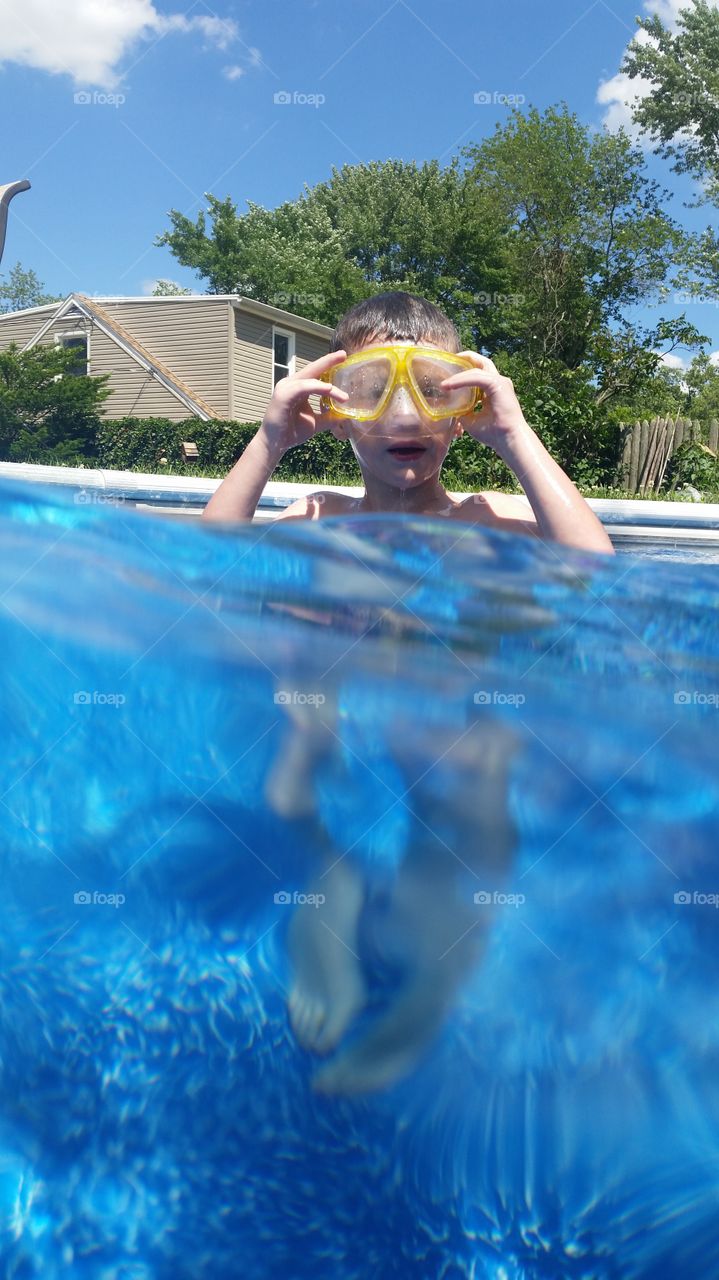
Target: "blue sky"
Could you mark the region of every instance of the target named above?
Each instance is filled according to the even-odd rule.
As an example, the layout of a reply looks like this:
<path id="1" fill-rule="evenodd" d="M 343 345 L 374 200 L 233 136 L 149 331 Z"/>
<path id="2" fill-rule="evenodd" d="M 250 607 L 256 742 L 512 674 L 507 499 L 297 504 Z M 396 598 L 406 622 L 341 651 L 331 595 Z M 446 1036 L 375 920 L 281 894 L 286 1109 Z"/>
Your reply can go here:
<path id="1" fill-rule="evenodd" d="M 672 22 L 682 0 L 553 0 L 549 6 L 523 0 L 502 7 L 479 0 L 337 0 L 198 1 L 186 8 L 150 0 L 0 0 L 0 108 L 5 122 L 2 182 L 28 176 L 33 188 L 12 204 L 3 268 L 18 261 L 33 268 L 53 293 L 142 294 L 161 276 L 202 291 L 203 285 L 152 240 L 168 226 L 167 210 L 174 207 L 195 218 L 206 192 L 233 198 L 242 212 L 248 200 L 271 207 L 330 175 L 332 166 L 393 157 L 448 162 L 461 146 L 483 139 L 508 115 L 507 97 L 543 108 L 564 99 L 588 125 L 629 121 L 619 68 L 639 12 L 657 12 Z M 675 217 L 696 228 L 710 222 L 712 210 L 685 211 L 680 201 L 693 195 L 691 186 L 674 178 L 665 163 L 650 156 L 650 171 L 677 194 L 671 206 Z M 719 311 L 714 305 L 664 303 L 668 317 L 683 310 L 719 349 Z"/>

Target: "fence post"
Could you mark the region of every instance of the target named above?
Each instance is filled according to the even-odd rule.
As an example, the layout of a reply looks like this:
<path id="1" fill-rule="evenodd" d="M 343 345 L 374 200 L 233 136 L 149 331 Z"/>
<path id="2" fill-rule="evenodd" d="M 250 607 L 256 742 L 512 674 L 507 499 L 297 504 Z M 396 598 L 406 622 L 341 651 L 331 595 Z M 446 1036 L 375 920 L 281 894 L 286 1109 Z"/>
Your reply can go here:
<path id="1" fill-rule="evenodd" d="M 719 453 L 719 422 L 715 419 L 710 423 L 709 427 L 708 440 L 709 448 L 712 449 L 715 454 Z"/>
<path id="2" fill-rule="evenodd" d="M 640 453 L 640 445 L 641 425 L 638 421 L 634 426 L 631 435 L 630 469 L 629 472 L 629 483 L 628 487 L 631 492 L 636 492 Z"/>

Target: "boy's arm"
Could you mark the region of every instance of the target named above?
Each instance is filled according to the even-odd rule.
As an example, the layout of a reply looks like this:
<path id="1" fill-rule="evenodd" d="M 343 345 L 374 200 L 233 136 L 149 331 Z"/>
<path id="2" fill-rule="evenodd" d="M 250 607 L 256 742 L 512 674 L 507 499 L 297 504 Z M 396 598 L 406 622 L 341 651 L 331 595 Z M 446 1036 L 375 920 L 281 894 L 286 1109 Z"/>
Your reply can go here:
<path id="1" fill-rule="evenodd" d="M 320 417 L 314 413 L 309 402 L 309 396 L 333 394 L 345 399 L 347 395 L 320 377 L 347 358 L 345 351 L 336 351 L 308 364 L 300 371 L 278 381 L 260 427 L 232 469 L 219 486 L 203 511 L 203 519 L 222 521 L 251 520 L 267 481 L 287 450 L 307 440 L 325 425 Z"/>
<path id="2" fill-rule="evenodd" d="M 551 456 L 530 426 L 525 423 L 523 428 L 506 434 L 497 451 L 516 476 L 525 492 L 535 516 L 540 537 L 574 547 L 613 554 L 613 546 L 603 526 L 567 475 Z"/>
<path id="3" fill-rule="evenodd" d="M 247 446 L 239 459 L 210 499 L 202 514 L 202 519 L 224 521 L 252 520 L 262 493 L 272 473 L 286 451 L 263 432 L 261 427 Z"/>
<path id="4" fill-rule="evenodd" d="M 543 538 L 586 550 L 614 554 L 611 542 L 602 525 L 569 478 L 551 456 L 525 419 L 511 380 L 501 375 L 491 360 L 473 351 L 460 353 L 470 358 L 475 368 L 445 380 L 444 386 L 475 385 L 483 391 L 483 402 L 480 411 L 461 420 L 465 430 L 481 443 L 489 445 L 513 471 L 525 491 L 536 520 L 538 533 Z"/>

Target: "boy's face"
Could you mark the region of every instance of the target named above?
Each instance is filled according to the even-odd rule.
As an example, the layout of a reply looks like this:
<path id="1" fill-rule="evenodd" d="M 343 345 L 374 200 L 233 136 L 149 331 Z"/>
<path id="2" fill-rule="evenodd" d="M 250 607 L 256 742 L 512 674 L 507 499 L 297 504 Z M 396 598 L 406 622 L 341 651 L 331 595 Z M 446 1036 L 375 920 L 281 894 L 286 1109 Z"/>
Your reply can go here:
<path id="1" fill-rule="evenodd" d="M 337 439 L 349 439 L 363 474 L 369 473 L 386 484 L 401 490 L 414 488 L 438 475 L 453 438 L 462 432 L 453 417 L 438 421 L 430 418 L 417 406 L 408 388 L 402 385 L 395 387 L 385 410 L 379 419 L 366 423 L 356 423 L 348 419 L 341 423 L 333 422 L 328 426 Z M 385 340 L 377 339 L 358 349 L 364 351 L 383 345 Z M 442 350 L 437 344 L 423 340 L 420 345 Z M 414 346 L 414 342 L 407 340 L 393 343 L 398 346 Z"/>

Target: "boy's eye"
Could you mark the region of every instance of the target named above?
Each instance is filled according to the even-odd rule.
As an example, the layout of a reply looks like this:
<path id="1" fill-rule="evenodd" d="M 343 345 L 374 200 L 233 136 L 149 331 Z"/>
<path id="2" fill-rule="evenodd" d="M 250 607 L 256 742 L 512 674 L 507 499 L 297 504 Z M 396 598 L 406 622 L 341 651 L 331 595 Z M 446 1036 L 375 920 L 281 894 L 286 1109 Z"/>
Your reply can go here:
<path id="1" fill-rule="evenodd" d="M 438 381 L 429 379 L 422 379 L 419 383 L 420 390 L 424 398 L 429 402 L 436 402 L 440 401 L 446 396 L 446 392 L 443 390 Z"/>

